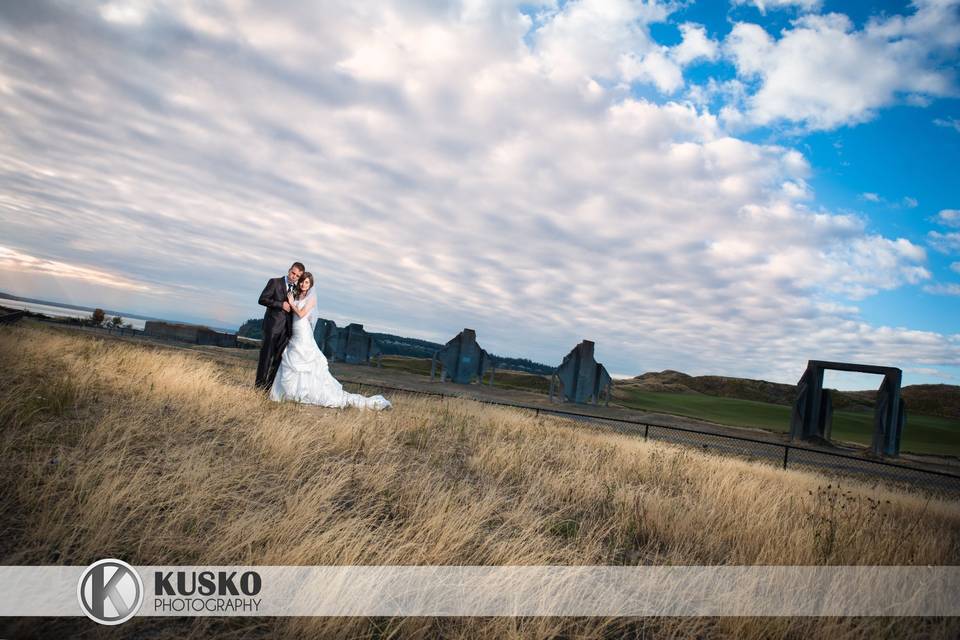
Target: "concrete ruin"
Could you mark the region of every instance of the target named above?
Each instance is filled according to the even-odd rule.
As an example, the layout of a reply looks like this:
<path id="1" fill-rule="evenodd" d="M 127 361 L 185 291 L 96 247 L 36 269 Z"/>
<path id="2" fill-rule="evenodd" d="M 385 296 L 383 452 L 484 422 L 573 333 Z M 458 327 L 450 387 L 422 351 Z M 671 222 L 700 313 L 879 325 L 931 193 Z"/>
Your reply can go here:
<path id="1" fill-rule="evenodd" d="M 437 365 L 440 364 L 440 382 L 448 380 L 460 384 L 471 384 L 475 378 L 482 383 L 484 373 L 490 371 L 488 384 L 492 386 L 495 372 L 495 364 L 491 356 L 477 344 L 475 330 L 466 328 L 433 354 L 431 365 L 431 381 L 433 381 L 437 371 Z"/>
<path id="2" fill-rule="evenodd" d="M 596 362 L 594 356 L 594 341 L 584 340 L 569 352 L 551 377 L 549 399 L 553 401 L 556 388 L 559 384 L 559 394 L 565 402 L 599 404 L 601 397 L 608 406 L 612 388 L 612 378 L 602 364 Z"/>
<path id="3" fill-rule="evenodd" d="M 905 405 L 901 395 L 902 372 L 900 368 L 824 361 L 810 360 L 806 370 L 797 385 L 797 397 L 791 413 L 790 432 L 791 439 L 828 443 L 831 437 L 833 406 L 832 391 L 823 388 L 824 371 L 828 369 L 882 375 L 883 381 L 878 392 L 874 412 L 874 425 L 871 450 L 874 455 L 899 456 L 902 431 L 906 420 Z"/>
<path id="4" fill-rule="evenodd" d="M 315 340 L 328 361 L 332 361 L 338 346 L 338 328 L 334 321 L 323 319 L 318 319 L 314 329 L 314 334 Z"/>
<path id="5" fill-rule="evenodd" d="M 350 364 L 368 364 L 375 360 L 378 367 L 381 366 L 381 349 L 376 340 L 364 330 L 363 325 L 352 323 L 339 329 L 333 321 L 320 319 L 315 328 L 315 339 L 326 357 L 331 362 L 344 362 Z"/>
<path id="6" fill-rule="evenodd" d="M 205 326 L 157 321 L 146 321 L 144 331 L 144 335 L 157 338 L 173 340 L 200 345 L 209 345 L 221 347 L 238 347 L 237 335 L 216 331 Z"/>

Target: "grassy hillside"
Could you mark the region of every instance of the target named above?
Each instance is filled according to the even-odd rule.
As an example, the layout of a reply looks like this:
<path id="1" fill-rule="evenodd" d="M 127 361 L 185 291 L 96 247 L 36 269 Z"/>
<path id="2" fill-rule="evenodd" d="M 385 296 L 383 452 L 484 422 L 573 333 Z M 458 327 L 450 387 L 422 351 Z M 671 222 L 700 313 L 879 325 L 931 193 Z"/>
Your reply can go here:
<path id="1" fill-rule="evenodd" d="M 954 385 L 932 384 L 924 385 L 911 385 L 902 389 L 903 397 L 907 404 L 908 410 L 927 415 L 932 415 L 960 419 L 960 386 Z"/>
<path id="2" fill-rule="evenodd" d="M 660 372 L 649 372 L 627 380 L 617 381 L 616 386 L 650 392 L 675 393 L 696 393 L 714 396 L 785 405 L 792 405 L 796 392 L 795 386 L 791 385 L 748 379 L 717 376 L 693 376 L 673 370 L 667 370 Z"/>
<path id="3" fill-rule="evenodd" d="M 566 421 L 467 401 L 392 395 L 395 409 L 384 414 L 273 403 L 251 388 L 253 371 L 246 363 L 218 364 L 190 351 L 174 351 L 32 327 L 0 327 L 0 513 L 4 513 L 0 564 L 84 564 L 109 555 L 137 564 L 365 565 L 822 564 L 960 564 L 960 505 L 898 491 L 873 489 L 851 482 L 842 489 L 820 477 L 579 428 Z M 795 638 L 958 637 L 960 620 L 698 618 L 694 619 L 513 618 L 411 619 L 194 618 L 177 621 L 139 618 L 111 630 L 110 637 L 205 637 L 218 631 L 235 637 L 554 638 L 674 637 Z M 85 618 L 25 619 L 9 627 L 9 637 L 76 635 Z"/>

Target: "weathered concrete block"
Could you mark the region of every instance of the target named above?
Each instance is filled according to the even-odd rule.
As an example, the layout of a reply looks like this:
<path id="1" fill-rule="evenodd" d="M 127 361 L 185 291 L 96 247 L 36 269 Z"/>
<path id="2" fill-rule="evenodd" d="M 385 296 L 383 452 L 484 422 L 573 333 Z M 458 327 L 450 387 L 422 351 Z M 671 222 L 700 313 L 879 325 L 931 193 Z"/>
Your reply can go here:
<path id="1" fill-rule="evenodd" d="M 466 328 L 447 343 L 444 347 L 434 353 L 431 365 L 431 380 L 435 378 L 437 365 L 441 364 L 440 378 L 441 382 L 447 379 L 460 384 L 470 384 L 475 377 L 482 382 L 483 375 L 489 370 L 491 374 L 488 383 L 492 385 L 495 368 L 493 360 L 476 342 L 476 334 L 474 330 Z"/>
<path id="2" fill-rule="evenodd" d="M 361 324 L 352 323 L 345 327 L 339 329 L 333 321 L 320 319 L 315 328 L 315 339 L 326 357 L 332 362 L 337 361 L 353 364 L 364 364 L 376 360 L 379 367 L 381 352 L 379 345 L 374 338 L 367 333 Z"/>
<path id="3" fill-rule="evenodd" d="M 902 372 L 900 368 L 826 361 L 810 360 L 806 369 L 797 386 L 797 396 L 791 412 L 790 438 L 812 441 L 830 441 L 832 427 L 832 396 L 829 390 L 823 390 L 824 370 L 834 370 L 858 372 L 885 376 L 878 392 L 874 415 L 874 428 L 871 449 L 875 455 L 899 456 L 900 443 L 905 420 L 905 406 L 901 396 Z"/>
<path id="4" fill-rule="evenodd" d="M 591 402 L 597 405 L 602 397 L 608 406 L 612 385 L 612 378 L 602 364 L 596 362 L 594 356 L 594 341 L 584 340 L 570 351 L 551 377 L 550 390 L 550 399 L 553 400 L 556 386 L 560 386 L 559 393 L 566 402 L 583 403 Z"/>

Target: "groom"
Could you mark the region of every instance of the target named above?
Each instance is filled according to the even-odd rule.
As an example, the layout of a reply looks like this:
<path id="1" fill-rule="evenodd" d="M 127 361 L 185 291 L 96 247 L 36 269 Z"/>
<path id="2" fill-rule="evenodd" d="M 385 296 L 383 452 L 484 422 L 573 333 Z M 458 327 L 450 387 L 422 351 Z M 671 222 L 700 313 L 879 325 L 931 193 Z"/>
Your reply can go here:
<path id="1" fill-rule="evenodd" d="M 286 295 L 294 290 L 306 269 L 301 262 L 294 262 L 284 277 L 270 279 L 259 298 L 259 304 L 266 307 L 262 328 L 263 337 L 256 377 L 255 386 L 268 391 L 272 386 L 278 370 L 283 351 L 290 337 L 292 320 L 291 309 Z"/>

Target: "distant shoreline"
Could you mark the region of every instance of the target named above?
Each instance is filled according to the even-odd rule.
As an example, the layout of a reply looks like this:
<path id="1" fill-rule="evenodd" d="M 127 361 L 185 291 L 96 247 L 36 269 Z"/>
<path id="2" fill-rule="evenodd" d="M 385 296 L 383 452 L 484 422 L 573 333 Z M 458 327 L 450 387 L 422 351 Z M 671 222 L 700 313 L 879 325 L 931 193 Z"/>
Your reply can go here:
<path id="1" fill-rule="evenodd" d="M 57 307 L 67 309 L 92 313 L 97 307 L 87 307 L 53 301 L 18 296 L 4 292 L 0 292 L 0 299 L 4 299 L 17 302 L 24 302 Z M 135 318 L 143 320 L 163 320 L 160 318 L 142 316 L 130 313 L 116 311 L 107 309 L 103 309 L 104 313 L 108 315 Z"/>
<path id="2" fill-rule="evenodd" d="M 92 314 L 97 307 L 89 307 L 41 299 L 18 296 L 0 291 L 0 304 L 7 302 L 12 304 L 23 303 L 39 305 L 71 311 L 84 312 L 84 314 L 78 313 L 77 317 Z M 119 316 L 125 319 L 132 319 L 142 321 L 155 321 L 203 326 L 219 331 L 232 334 L 237 332 L 236 328 L 213 327 L 209 325 L 181 320 L 154 317 L 113 310 L 100 307 L 104 312 L 106 316 Z M 34 312 L 43 314 L 43 310 Z"/>

